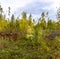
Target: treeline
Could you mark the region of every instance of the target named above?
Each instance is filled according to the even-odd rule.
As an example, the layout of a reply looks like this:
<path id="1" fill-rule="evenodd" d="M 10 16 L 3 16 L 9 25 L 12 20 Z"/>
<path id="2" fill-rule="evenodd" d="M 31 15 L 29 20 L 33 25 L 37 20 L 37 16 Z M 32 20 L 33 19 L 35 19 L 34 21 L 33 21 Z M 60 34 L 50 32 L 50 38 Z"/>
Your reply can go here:
<path id="1" fill-rule="evenodd" d="M 47 11 L 46 15 L 43 11 L 40 18 L 36 20 L 38 21 L 37 23 L 35 19 L 32 19 L 32 15 L 31 13 L 27 19 L 27 15 L 25 11 L 24 13 L 23 11 L 22 16 L 20 20 L 18 16 L 15 20 L 15 17 L 13 13 L 10 19 L 10 7 L 8 7 L 8 14 L 9 18 L 7 19 L 6 20 L 6 15 L 3 14 L 3 9 L 0 4 L 0 31 L 6 30 L 19 31 L 23 31 L 23 32 L 27 31 L 28 27 L 33 28 L 34 30 L 35 27 L 39 29 L 46 30 L 51 30 L 56 31 L 54 30 L 59 30 L 60 25 L 59 27 L 60 21 L 57 20 L 57 22 L 53 20 L 52 21 L 49 17 L 49 13 Z M 38 31 L 39 31 L 39 30 L 38 29 Z"/>

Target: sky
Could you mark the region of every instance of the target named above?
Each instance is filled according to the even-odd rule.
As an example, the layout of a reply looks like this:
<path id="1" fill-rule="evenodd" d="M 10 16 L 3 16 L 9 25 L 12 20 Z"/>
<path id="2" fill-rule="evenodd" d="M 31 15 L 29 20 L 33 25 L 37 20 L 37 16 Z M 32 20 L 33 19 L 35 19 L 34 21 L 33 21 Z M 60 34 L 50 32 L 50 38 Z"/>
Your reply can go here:
<path id="1" fill-rule="evenodd" d="M 49 12 L 49 16 L 51 19 L 55 19 L 56 21 L 56 16 L 57 10 L 60 5 L 60 0 L 0 0 L 0 4 L 2 5 L 3 9 L 5 12 L 6 15 L 7 13 L 9 5 L 11 8 L 11 13 L 17 15 L 15 16 L 20 16 L 23 11 L 27 12 L 28 15 L 31 13 L 34 19 L 35 18 L 39 18 L 41 14 L 41 12 L 46 12 L 44 13 Z"/>

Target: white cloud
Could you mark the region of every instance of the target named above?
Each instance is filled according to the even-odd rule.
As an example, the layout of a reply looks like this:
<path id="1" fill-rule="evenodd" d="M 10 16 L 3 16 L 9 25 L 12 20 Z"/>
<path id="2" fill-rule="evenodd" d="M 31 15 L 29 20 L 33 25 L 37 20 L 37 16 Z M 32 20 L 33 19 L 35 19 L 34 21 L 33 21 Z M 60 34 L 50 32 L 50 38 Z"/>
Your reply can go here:
<path id="1" fill-rule="evenodd" d="M 28 4 L 34 2 L 43 2 L 43 3 L 47 2 L 47 3 L 51 2 L 52 3 L 50 7 L 48 8 L 52 8 L 56 9 L 57 6 L 58 8 L 60 1 L 60 0 L 0 0 L 0 2 L 1 4 L 4 9 L 4 10 L 8 10 L 7 9 L 10 5 L 12 12 L 18 8 L 21 7 L 19 8 L 23 7 Z"/>
<path id="2" fill-rule="evenodd" d="M 33 2 L 31 1 L 33 0 L 0 0 L 0 4 L 1 4 L 4 10 L 8 10 L 9 5 L 11 8 L 12 13 L 14 11 L 18 8 L 21 7 L 19 8 L 23 7 L 29 3 Z"/>
<path id="3" fill-rule="evenodd" d="M 49 7 L 46 7 L 44 9 L 48 9 L 49 11 L 51 9 L 54 10 L 55 12 L 57 8 L 60 6 L 60 0 L 0 0 L 0 2 L 5 12 L 8 11 L 8 8 L 10 6 L 11 7 L 11 13 L 14 13 L 17 9 L 26 6 L 27 5 L 35 2 L 40 2 L 40 3 L 43 2 L 43 4 L 47 2 L 47 3 L 51 3 L 51 5 Z M 58 7 L 56 8 L 56 7 Z M 39 7 L 40 8 L 40 7 Z M 43 8 L 43 7 L 42 8 Z"/>

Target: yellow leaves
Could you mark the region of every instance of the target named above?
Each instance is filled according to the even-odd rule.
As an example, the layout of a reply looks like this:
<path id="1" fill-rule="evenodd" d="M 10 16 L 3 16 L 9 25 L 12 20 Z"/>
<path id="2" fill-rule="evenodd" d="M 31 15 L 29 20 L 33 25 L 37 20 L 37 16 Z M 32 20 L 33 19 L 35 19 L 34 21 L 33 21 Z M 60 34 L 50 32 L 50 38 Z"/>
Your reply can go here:
<path id="1" fill-rule="evenodd" d="M 33 34 L 33 30 L 29 25 L 27 28 L 27 33 L 29 34 Z"/>
<path id="2" fill-rule="evenodd" d="M 46 46 L 46 48 L 47 52 L 51 50 L 51 48 Z"/>
<path id="3" fill-rule="evenodd" d="M 29 34 L 31 35 L 27 34 L 26 37 L 26 38 L 30 38 L 34 35 Z"/>
<path id="4" fill-rule="evenodd" d="M 21 20 L 20 23 L 20 28 L 22 31 L 26 30 L 26 29 L 28 26 L 27 20 Z"/>
<path id="5" fill-rule="evenodd" d="M 6 26 L 7 28 L 7 22 L 5 20 L 1 20 L 3 21 L 0 21 L 0 32 L 3 28 L 3 31 Z"/>
<path id="6" fill-rule="evenodd" d="M 32 37 L 34 33 L 33 28 L 32 29 L 29 25 L 27 28 L 27 32 L 26 36 L 27 38 Z"/>
<path id="7" fill-rule="evenodd" d="M 60 42 L 60 37 L 56 36 L 55 38 L 56 42 Z"/>
<path id="8" fill-rule="evenodd" d="M 32 29 L 34 26 L 34 24 L 32 23 L 29 25 Z"/>
<path id="9" fill-rule="evenodd" d="M 1 26 L 0 28 L 0 32 L 2 30 Z"/>

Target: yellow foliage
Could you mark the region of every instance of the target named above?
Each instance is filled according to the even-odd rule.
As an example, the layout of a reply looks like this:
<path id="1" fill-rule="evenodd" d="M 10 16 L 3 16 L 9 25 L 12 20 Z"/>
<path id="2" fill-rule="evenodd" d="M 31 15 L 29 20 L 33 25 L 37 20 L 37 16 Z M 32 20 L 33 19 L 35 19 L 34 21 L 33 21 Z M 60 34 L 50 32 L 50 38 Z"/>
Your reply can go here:
<path id="1" fill-rule="evenodd" d="M 27 20 L 21 20 L 20 23 L 20 29 L 23 31 L 27 29 L 28 25 Z"/>
<path id="2" fill-rule="evenodd" d="M 27 38 L 32 37 L 34 32 L 33 29 L 33 27 L 32 29 L 29 25 L 27 28 L 27 32 L 26 36 Z"/>

